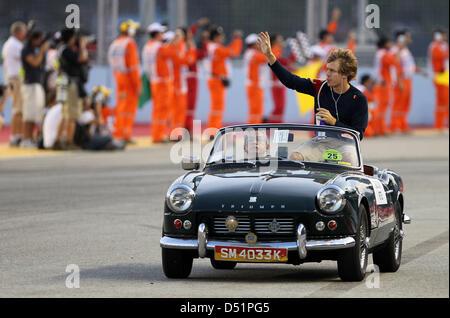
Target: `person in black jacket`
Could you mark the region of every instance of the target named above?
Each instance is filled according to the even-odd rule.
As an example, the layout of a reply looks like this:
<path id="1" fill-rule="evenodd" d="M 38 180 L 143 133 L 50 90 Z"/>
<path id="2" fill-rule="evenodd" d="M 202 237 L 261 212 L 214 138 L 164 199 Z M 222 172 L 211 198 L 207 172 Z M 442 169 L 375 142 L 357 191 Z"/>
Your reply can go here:
<path id="1" fill-rule="evenodd" d="M 278 62 L 271 49 L 269 33 L 262 31 L 259 35 L 258 44 L 259 48 L 265 55 L 269 63 L 271 69 L 281 82 L 287 87 L 314 97 L 314 108 L 316 119 L 316 124 L 322 124 L 349 128 L 358 132 L 361 140 L 368 123 L 368 107 L 365 95 L 349 83 L 356 77 L 357 67 L 357 61 L 351 50 L 338 49 L 331 52 L 327 59 L 327 80 L 307 79 L 299 77 L 291 73 Z"/>

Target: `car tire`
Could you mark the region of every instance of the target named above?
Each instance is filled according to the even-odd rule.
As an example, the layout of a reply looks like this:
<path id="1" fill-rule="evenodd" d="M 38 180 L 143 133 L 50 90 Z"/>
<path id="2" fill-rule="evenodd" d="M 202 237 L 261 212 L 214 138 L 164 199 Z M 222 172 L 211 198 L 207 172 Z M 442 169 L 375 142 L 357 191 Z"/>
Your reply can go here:
<path id="1" fill-rule="evenodd" d="M 235 268 L 237 264 L 237 262 L 229 261 L 218 261 L 213 258 L 210 258 L 211 264 L 213 267 L 214 268 L 220 270 L 231 270 Z"/>
<path id="2" fill-rule="evenodd" d="M 378 266 L 380 272 L 396 272 L 399 268 L 401 263 L 402 249 L 402 241 L 401 232 L 402 228 L 401 207 L 398 201 L 395 205 L 395 226 L 388 240 L 381 249 L 374 251 L 373 256 L 373 263 Z"/>
<path id="3" fill-rule="evenodd" d="M 187 278 L 190 274 L 192 269 L 193 261 L 193 256 L 189 252 L 182 250 L 162 248 L 162 262 L 164 274 L 169 278 Z"/>
<path id="4" fill-rule="evenodd" d="M 368 247 L 366 244 L 366 240 L 369 231 L 367 214 L 365 208 L 362 204 L 359 209 L 358 218 L 358 224 L 355 239 L 355 247 L 344 249 L 338 260 L 338 269 L 339 277 L 344 281 L 362 281 L 365 277 L 368 260 Z"/>

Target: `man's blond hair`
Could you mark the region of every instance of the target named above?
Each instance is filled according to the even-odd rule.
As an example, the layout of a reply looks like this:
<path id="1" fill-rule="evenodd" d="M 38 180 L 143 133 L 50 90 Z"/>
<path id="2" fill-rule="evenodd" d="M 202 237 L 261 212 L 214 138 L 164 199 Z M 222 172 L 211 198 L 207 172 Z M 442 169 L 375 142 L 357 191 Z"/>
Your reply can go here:
<path id="1" fill-rule="evenodd" d="M 335 61 L 339 59 L 339 73 L 346 76 L 349 83 L 356 78 L 358 63 L 356 58 L 350 49 L 337 49 L 332 51 L 327 58 L 327 64 Z"/>
<path id="2" fill-rule="evenodd" d="M 13 23 L 10 28 L 10 33 L 11 35 L 15 35 L 19 33 L 22 29 L 26 29 L 27 28 L 24 22 L 21 21 L 17 21 Z"/>

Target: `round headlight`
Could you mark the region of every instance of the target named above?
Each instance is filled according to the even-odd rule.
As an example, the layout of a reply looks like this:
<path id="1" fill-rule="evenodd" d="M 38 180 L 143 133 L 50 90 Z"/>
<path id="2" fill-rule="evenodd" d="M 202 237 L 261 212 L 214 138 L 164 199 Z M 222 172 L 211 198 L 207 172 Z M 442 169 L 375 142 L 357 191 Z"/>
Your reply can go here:
<path id="1" fill-rule="evenodd" d="M 317 195 L 317 200 L 320 210 L 326 213 L 336 213 L 342 210 L 346 203 L 345 196 L 345 192 L 338 187 L 333 185 L 328 185 L 330 186 L 326 186 L 319 191 Z"/>
<path id="2" fill-rule="evenodd" d="M 167 199 L 167 203 L 171 210 L 175 212 L 184 212 L 189 209 L 192 205 L 193 200 L 195 195 L 193 190 L 187 186 L 183 185 L 177 185 L 169 190 L 166 197 Z"/>

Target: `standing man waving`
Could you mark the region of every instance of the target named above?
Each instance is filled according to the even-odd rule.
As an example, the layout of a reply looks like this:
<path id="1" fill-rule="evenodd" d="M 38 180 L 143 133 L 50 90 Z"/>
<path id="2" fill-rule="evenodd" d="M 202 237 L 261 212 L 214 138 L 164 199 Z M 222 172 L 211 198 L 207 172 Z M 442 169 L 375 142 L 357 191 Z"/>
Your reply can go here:
<path id="1" fill-rule="evenodd" d="M 328 55 L 327 62 L 326 81 L 314 79 L 307 79 L 296 76 L 283 67 L 276 58 L 271 49 L 270 38 L 268 32 L 261 32 L 259 35 L 258 44 L 259 48 L 265 55 L 273 72 L 285 86 L 296 91 L 310 95 L 314 97 L 316 121 L 321 124 L 343 127 L 352 129 L 360 133 L 360 139 L 362 139 L 368 122 L 368 107 L 366 97 L 359 90 L 349 83 L 356 77 L 357 69 L 357 60 L 351 51 L 342 49 L 335 50 Z"/>
<path id="2" fill-rule="evenodd" d="M 210 111 L 208 122 L 208 127 L 215 128 L 220 128 L 222 125 L 223 115 L 225 108 L 225 92 L 230 83 L 229 76 L 229 72 L 226 61 L 229 58 L 235 57 L 241 54 L 242 46 L 242 31 L 235 31 L 233 35 L 233 41 L 228 46 L 224 46 L 225 36 L 222 27 L 218 27 L 210 32 L 210 41 L 207 46 L 210 74 L 208 81 L 208 87 L 209 89 L 211 102 Z"/>

